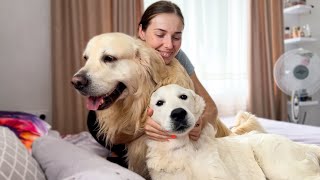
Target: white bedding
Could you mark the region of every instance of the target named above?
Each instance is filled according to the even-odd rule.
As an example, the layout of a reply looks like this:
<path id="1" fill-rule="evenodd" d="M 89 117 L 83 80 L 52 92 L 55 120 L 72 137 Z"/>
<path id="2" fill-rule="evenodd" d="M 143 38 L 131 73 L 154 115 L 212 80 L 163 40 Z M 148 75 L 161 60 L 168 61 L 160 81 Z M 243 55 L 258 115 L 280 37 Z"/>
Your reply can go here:
<path id="1" fill-rule="evenodd" d="M 63 139 L 59 137 L 58 133 L 54 136 L 52 132 L 47 136 L 43 137 L 36 140 L 33 147 L 33 155 L 38 162 L 40 164 L 46 175 L 48 180 L 54 179 L 79 180 L 104 179 L 102 178 L 118 180 L 119 179 L 131 179 L 142 180 L 143 178 L 136 174 L 115 164 L 109 162 L 104 158 L 109 152 L 97 143 L 88 132 L 84 132 L 74 135 L 68 136 Z M 267 131 L 268 132 L 283 135 L 294 141 L 320 145 L 320 127 L 302 125 L 259 118 L 258 120 Z M 232 127 L 235 121 L 235 117 L 222 117 L 221 119 L 228 127 Z"/>
<path id="2" fill-rule="evenodd" d="M 312 126 L 297 124 L 286 122 L 271 120 L 270 119 L 258 118 L 259 121 L 262 125 L 267 131 L 268 133 L 272 133 L 282 135 L 287 137 L 292 140 L 297 142 L 301 142 L 311 144 L 315 144 L 320 145 L 320 127 Z M 235 121 L 235 117 L 222 117 L 221 119 L 228 127 L 232 127 L 233 126 Z"/>

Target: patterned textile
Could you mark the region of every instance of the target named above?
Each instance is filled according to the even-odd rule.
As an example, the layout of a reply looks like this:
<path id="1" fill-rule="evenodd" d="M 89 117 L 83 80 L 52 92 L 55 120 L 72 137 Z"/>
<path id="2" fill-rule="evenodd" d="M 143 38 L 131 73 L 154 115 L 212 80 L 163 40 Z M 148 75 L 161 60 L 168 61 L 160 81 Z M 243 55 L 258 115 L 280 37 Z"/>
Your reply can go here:
<path id="1" fill-rule="evenodd" d="M 50 125 L 36 116 L 28 113 L 20 112 L 0 111 L 0 125 L 8 127 L 9 129 L 13 131 L 26 147 L 30 152 L 31 150 L 31 146 L 33 141 L 37 138 L 48 133 L 49 128 L 50 130 Z"/>
<path id="2" fill-rule="evenodd" d="M 0 127 L 0 179 L 3 180 L 44 180 L 46 179 L 44 174 L 39 166 L 37 162 L 30 154 L 21 142 L 12 131 L 5 127 Z"/>

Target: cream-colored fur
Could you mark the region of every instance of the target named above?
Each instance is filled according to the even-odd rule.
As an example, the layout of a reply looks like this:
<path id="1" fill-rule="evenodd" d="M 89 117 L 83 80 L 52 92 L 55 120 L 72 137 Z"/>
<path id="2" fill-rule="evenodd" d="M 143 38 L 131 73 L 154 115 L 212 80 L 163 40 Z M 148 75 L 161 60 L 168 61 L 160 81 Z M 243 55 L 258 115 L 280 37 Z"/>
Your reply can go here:
<path id="1" fill-rule="evenodd" d="M 194 89 L 193 83 L 185 70 L 175 58 L 170 64 L 166 65 L 157 51 L 147 45 L 143 41 L 121 33 L 107 33 L 93 37 L 88 43 L 83 54 L 87 59 L 86 64 L 73 76 L 73 83 L 80 93 L 86 96 L 100 96 L 110 94 L 117 86 L 121 82 L 127 87 L 110 107 L 96 111 L 101 129 L 98 131 L 107 138 L 111 143 L 128 141 L 127 138 L 134 137 L 131 142 L 126 144 L 128 149 L 128 164 L 130 169 L 147 178 L 148 174 L 145 163 L 145 158 L 146 148 L 145 141 L 146 137 L 143 133 L 143 128 L 147 117 L 146 110 L 149 104 L 151 93 L 157 88 L 161 86 L 173 83 L 177 84 L 189 89 Z M 224 133 L 218 136 L 231 135 L 231 131 L 217 119 L 216 121 L 215 128 L 219 128 L 219 132 Z M 252 126 L 247 126 L 249 132 Z"/>
<path id="2" fill-rule="evenodd" d="M 320 180 L 320 167 L 319 163 L 320 155 L 320 147 L 315 145 L 307 145 L 293 142 L 286 138 L 278 135 L 253 132 L 237 136 L 231 136 L 220 138 L 213 138 L 216 131 L 209 123 L 203 130 L 200 139 L 196 142 L 190 140 L 188 134 L 195 124 L 196 120 L 201 114 L 205 106 L 203 99 L 192 91 L 173 84 L 162 87 L 155 91 L 151 97 L 150 105 L 155 111 L 152 117 L 167 131 L 177 134 L 177 138 L 166 142 L 160 142 L 148 140 L 147 164 L 151 176 L 153 180 L 257 180 L 263 180 L 267 179 L 272 180 Z M 240 112 L 237 116 L 239 122 L 248 120 L 249 122 L 256 118 L 252 114 L 245 112 Z M 181 95 L 187 96 L 187 98 L 181 98 Z"/>
<path id="3" fill-rule="evenodd" d="M 249 132 L 248 130 L 250 127 L 250 131 L 253 131 L 266 132 L 259 122 L 257 121 L 255 116 L 252 114 L 248 112 L 240 111 L 236 116 L 236 120 L 235 125 L 231 130 L 233 133 L 238 135 L 245 134 Z"/>

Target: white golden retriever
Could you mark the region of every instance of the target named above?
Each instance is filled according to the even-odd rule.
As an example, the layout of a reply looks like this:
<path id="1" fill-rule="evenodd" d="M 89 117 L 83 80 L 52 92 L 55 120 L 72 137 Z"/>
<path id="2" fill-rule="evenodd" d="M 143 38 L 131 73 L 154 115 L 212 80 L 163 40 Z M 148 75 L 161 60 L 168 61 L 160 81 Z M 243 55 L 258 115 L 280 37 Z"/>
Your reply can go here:
<path id="1" fill-rule="evenodd" d="M 166 130 L 177 135 L 177 139 L 171 139 L 166 142 L 160 142 L 149 140 L 147 142 L 148 149 L 147 154 L 147 166 L 153 180 L 211 180 L 215 179 L 224 180 L 263 180 L 267 179 L 272 180 L 316 180 L 320 180 L 320 168 L 319 164 L 320 152 L 320 147 L 315 145 L 306 145 L 293 142 L 286 138 L 278 135 L 253 132 L 244 135 L 236 136 L 230 136 L 222 138 L 214 138 L 215 131 L 210 124 L 203 129 L 200 139 L 195 143 L 189 139 L 188 133 L 194 126 L 197 120 L 202 113 L 205 107 L 203 99 L 191 90 L 183 88 L 174 84 L 161 87 L 152 94 L 150 103 L 150 107 L 154 109 L 154 113 L 152 117 L 155 120 Z M 246 121 L 246 119 L 255 118 L 252 114 L 242 113 L 237 116 L 239 121 Z"/>

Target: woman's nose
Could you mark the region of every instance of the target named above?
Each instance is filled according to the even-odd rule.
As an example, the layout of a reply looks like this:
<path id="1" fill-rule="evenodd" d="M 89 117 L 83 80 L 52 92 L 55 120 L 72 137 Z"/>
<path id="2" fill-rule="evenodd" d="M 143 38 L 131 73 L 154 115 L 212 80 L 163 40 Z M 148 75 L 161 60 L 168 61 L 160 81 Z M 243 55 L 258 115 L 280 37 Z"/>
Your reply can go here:
<path id="1" fill-rule="evenodd" d="M 173 44 L 172 39 L 171 37 L 166 37 L 164 40 L 164 46 L 168 49 L 172 49 L 173 48 Z"/>

